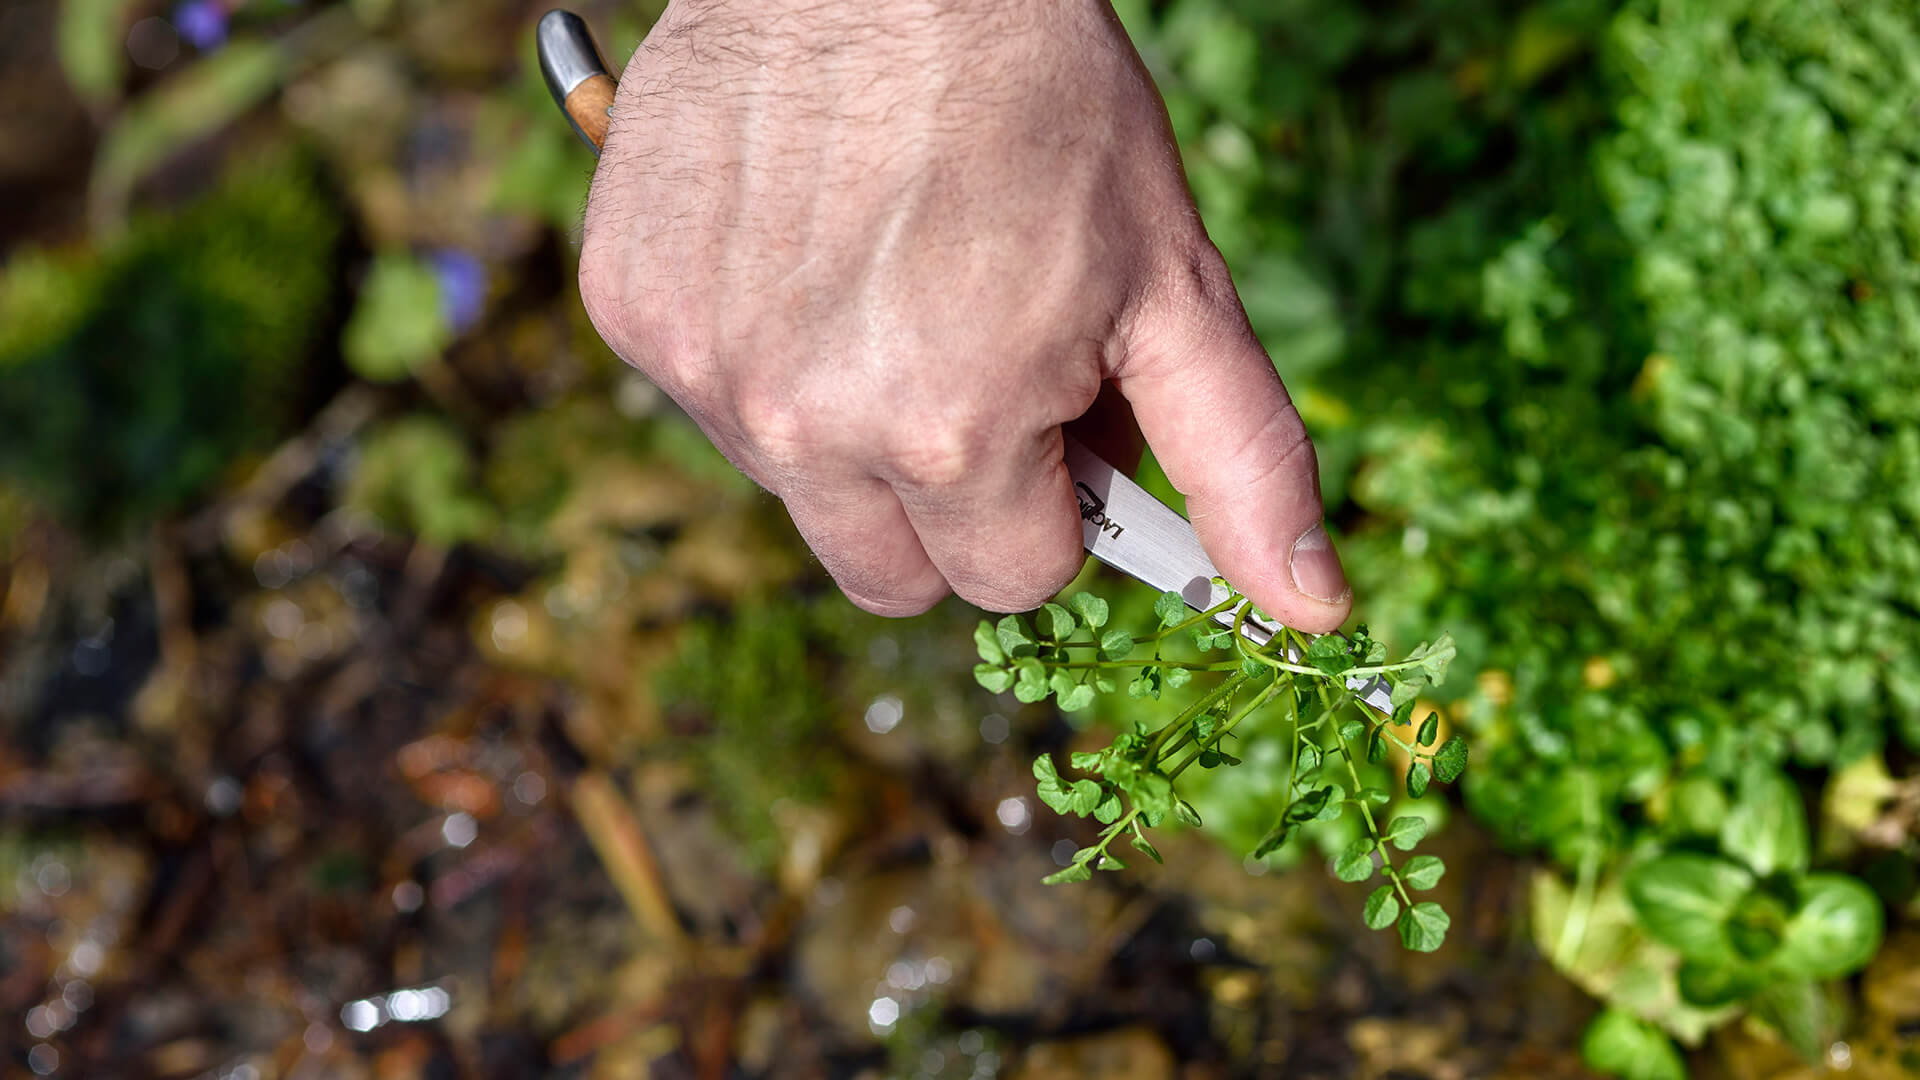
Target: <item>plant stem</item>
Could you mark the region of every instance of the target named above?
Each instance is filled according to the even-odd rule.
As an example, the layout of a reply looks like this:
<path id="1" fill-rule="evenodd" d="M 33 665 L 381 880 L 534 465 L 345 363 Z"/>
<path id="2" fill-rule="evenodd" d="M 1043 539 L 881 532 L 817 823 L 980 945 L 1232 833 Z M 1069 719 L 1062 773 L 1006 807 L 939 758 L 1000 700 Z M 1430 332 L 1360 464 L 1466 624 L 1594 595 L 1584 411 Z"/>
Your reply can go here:
<path id="1" fill-rule="evenodd" d="M 1228 599 L 1210 608 L 1193 615 L 1183 621 L 1162 629 L 1144 641 L 1157 642 L 1188 628 L 1223 613 L 1238 602 L 1238 597 L 1232 595 Z"/>
<path id="2" fill-rule="evenodd" d="M 1191 730 L 1192 721 L 1204 712 L 1221 697 L 1231 694 L 1247 681 L 1248 677 L 1242 672 L 1236 671 L 1190 705 L 1156 733 L 1149 750 L 1150 757 L 1157 762 L 1160 752 L 1173 732 L 1178 729 Z"/>
<path id="3" fill-rule="evenodd" d="M 1396 892 L 1410 911 L 1413 902 L 1387 851 L 1387 846 L 1372 815 L 1372 808 L 1366 801 L 1356 797 L 1362 787 L 1352 751 L 1336 724 L 1332 729 L 1356 796 L 1355 802 L 1382 861 L 1382 872 L 1393 885 Z M 1338 706 L 1328 695 L 1327 688 L 1323 682 L 1318 690 L 1328 716 Z"/>
<path id="4" fill-rule="evenodd" d="M 1170 779 L 1176 778 L 1204 752 L 1215 745 L 1223 738 L 1246 716 L 1261 707 L 1274 696 L 1279 684 L 1270 685 L 1257 696 L 1230 715 L 1204 744 L 1198 745 L 1176 766 L 1167 772 Z"/>

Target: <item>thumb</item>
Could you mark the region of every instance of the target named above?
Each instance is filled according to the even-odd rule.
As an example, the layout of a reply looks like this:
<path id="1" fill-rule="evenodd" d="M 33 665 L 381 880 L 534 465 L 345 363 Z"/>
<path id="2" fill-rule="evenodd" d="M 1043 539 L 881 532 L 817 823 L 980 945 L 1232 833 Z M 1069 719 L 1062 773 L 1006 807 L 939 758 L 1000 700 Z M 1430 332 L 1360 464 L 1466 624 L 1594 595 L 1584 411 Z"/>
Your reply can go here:
<path id="1" fill-rule="evenodd" d="M 1201 543 L 1221 574 L 1273 618 L 1296 629 L 1317 633 L 1335 630 L 1352 610 L 1352 592 L 1324 526 L 1316 455 L 1303 423 L 1265 351 L 1252 332 L 1223 263 L 1212 253 L 1198 271 L 1182 275 L 1179 296 L 1161 296 L 1143 308 L 1127 336 L 1127 350 L 1115 376 L 1147 441 L 1175 488 L 1186 496 L 1188 513 Z"/>

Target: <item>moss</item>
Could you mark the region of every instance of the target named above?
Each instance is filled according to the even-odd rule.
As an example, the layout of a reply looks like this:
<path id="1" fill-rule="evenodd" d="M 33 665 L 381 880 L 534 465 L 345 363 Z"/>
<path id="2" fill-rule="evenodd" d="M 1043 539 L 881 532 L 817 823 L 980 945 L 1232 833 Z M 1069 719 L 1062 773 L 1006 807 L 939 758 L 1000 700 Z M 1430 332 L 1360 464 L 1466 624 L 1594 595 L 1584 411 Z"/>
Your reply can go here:
<path id="1" fill-rule="evenodd" d="M 308 361 L 322 335 L 335 281 L 333 266 L 342 224 L 310 164 L 289 154 L 267 161 L 251 160 L 191 206 L 137 220 L 122 241 L 97 254 L 25 252 L 10 260 L 0 278 L 0 403 L 0 473 L 72 524 L 98 534 L 123 530 L 189 503 L 238 458 L 272 444 L 292 424 Z"/>

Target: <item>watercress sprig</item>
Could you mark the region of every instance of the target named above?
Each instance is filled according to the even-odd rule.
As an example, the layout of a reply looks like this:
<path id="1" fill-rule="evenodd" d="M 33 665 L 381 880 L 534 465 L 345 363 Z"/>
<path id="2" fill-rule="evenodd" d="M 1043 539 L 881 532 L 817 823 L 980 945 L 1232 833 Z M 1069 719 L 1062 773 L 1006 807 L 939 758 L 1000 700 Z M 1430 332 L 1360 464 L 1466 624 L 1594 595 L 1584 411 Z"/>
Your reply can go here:
<path id="1" fill-rule="evenodd" d="M 1287 844 L 1302 826 L 1355 810 L 1366 831 L 1334 859 L 1334 874 L 1348 883 L 1384 878 L 1363 902 L 1362 921 L 1374 930 L 1395 926 L 1406 948 L 1430 952 L 1443 942 L 1450 918 L 1437 902 L 1416 900 L 1412 893 L 1433 888 L 1446 869 L 1440 857 L 1420 853 L 1397 863 L 1392 852 L 1411 853 L 1428 831 L 1424 817 L 1399 815 L 1383 822 L 1378 812 L 1392 797 L 1384 787 L 1365 785 L 1358 765 L 1383 763 L 1394 746 L 1406 756 L 1405 791 L 1422 798 L 1434 779 L 1451 784 L 1467 766 L 1468 746 L 1458 734 L 1438 742 L 1438 715 L 1413 723 L 1414 702 L 1424 688 L 1442 682 L 1455 647 L 1446 634 L 1389 663 L 1386 648 L 1361 625 L 1349 640 L 1338 635 L 1311 636 L 1283 626 L 1265 646 L 1256 646 L 1242 632 L 1250 615 L 1260 617 L 1250 602 L 1229 587 L 1227 599 L 1202 612 L 1191 612 L 1177 593 L 1162 593 L 1154 605 L 1158 626 L 1146 635 L 1108 627 L 1110 604 L 1088 592 L 976 628 L 976 679 L 984 688 L 1030 703 L 1052 697 L 1062 711 L 1080 711 L 1124 685 L 1129 697 L 1154 699 L 1203 677 L 1214 682 L 1164 724 L 1120 732 L 1105 749 L 1072 753 L 1069 764 L 1081 777 L 1062 776 L 1049 754 L 1033 761 L 1038 798 L 1057 813 L 1091 817 L 1104 826 L 1093 844 L 1077 850 L 1066 867 L 1044 879 L 1051 884 L 1088 880 L 1094 871 L 1126 868 L 1111 846 L 1120 837 L 1156 863 L 1163 859 L 1145 832 L 1173 818 L 1198 828 L 1202 817 L 1175 787 L 1186 770 L 1240 766 L 1228 743 L 1248 724 L 1273 726 L 1290 744 L 1284 800 L 1275 810 L 1275 823 L 1252 854 L 1259 859 Z M 1376 676 L 1390 683 L 1392 714 L 1384 716 L 1360 704 L 1348 682 Z M 1169 658 L 1164 648 L 1183 635 L 1197 648 L 1199 659 Z"/>

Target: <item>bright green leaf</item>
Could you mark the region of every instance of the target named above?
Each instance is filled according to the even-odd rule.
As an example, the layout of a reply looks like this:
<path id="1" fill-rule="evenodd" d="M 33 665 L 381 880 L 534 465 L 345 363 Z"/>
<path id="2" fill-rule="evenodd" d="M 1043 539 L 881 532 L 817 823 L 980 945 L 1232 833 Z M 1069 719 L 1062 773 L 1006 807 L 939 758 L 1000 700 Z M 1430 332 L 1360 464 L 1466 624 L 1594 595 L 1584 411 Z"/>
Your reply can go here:
<path id="1" fill-rule="evenodd" d="M 1071 598 L 1070 605 L 1089 629 L 1096 632 L 1108 621 L 1110 612 L 1108 602 L 1085 591 L 1079 591 Z"/>
<path id="2" fill-rule="evenodd" d="M 1065 803 L 1067 811 L 1079 816 L 1086 816 L 1092 813 L 1104 799 L 1105 793 L 1098 783 L 1089 779 L 1076 780 L 1068 789 Z"/>
<path id="3" fill-rule="evenodd" d="M 977 683 L 990 692 L 995 693 L 1003 692 L 1013 685 L 1014 677 L 1013 672 L 990 664 L 985 663 L 976 665 L 973 671 Z"/>
<path id="4" fill-rule="evenodd" d="M 1048 681 L 1043 666 L 1033 657 L 1025 657 L 1015 663 L 1016 681 L 1013 689 L 1016 699 L 1024 703 L 1034 703 L 1045 699 L 1049 691 Z"/>
<path id="5" fill-rule="evenodd" d="M 1328 634 L 1313 639 L 1309 644 L 1306 655 L 1307 664 L 1325 673 L 1337 675 L 1357 665 L 1347 643 L 1336 635 Z"/>
<path id="6" fill-rule="evenodd" d="M 1800 906 L 1788 921 L 1780 947 L 1770 960 L 1776 970 L 1803 978 L 1822 980 L 1845 976 L 1865 966 L 1880 948 L 1884 919 L 1881 903 L 1875 893 L 1861 881 L 1842 874 L 1822 873 L 1805 876 L 1798 883 Z"/>
<path id="7" fill-rule="evenodd" d="M 1296 753 L 1297 757 L 1296 774 L 1300 782 L 1305 783 L 1320 769 L 1324 759 L 1324 752 L 1317 744 L 1303 739 L 1297 745 Z"/>
<path id="8" fill-rule="evenodd" d="M 1751 873 L 1731 860 L 1691 853 L 1671 853 L 1642 862 L 1629 869 L 1626 876 L 1627 893 L 1642 926 L 1651 937 L 1678 950 L 1686 958 L 1732 961 L 1734 954 L 1725 923 L 1754 883 Z"/>
<path id="9" fill-rule="evenodd" d="M 1034 657 L 1037 652 L 1037 643 L 1030 627 L 1024 618 L 1016 614 L 1010 614 L 1003 617 L 995 627 L 996 636 L 999 644 L 1006 655 L 1013 658 Z"/>
<path id="10" fill-rule="evenodd" d="M 1065 608 L 1053 602 L 1042 605 L 1038 618 L 1038 623 L 1042 634 L 1052 641 L 1063 642 L 1072 637 L 1078 627 L 1074 616 Z"/>
<path id="11" fill-rule="evenodd" d="M 1430 778 L 1430 769 L 1425 761 L 1415 761 L 1410 765 L 1406 779 L 1406 787 L 1409 795 L 1415 798 L 1423 797 L 1427 790 Z"/>
<path id="12" fill-rule="evenodd" d="M 1617 1008 L 1604 1009 L 1589 1025 L 1581 1042 L 1581 1057 L 1591 1069 L 1627 1080 L 1687 1080 L 1687 1069 L 1675 1046 L 1659 1028 Z"/>
<path id="13" fill-rule="evenodd" d="M 1467 743 L 1461 736 L 1456 734 L 1450 737 L 1433 756 L 1433 769 L 1436 776 L 1444 783 L 1452 783 L 1463 773 L 1468 763 L 1469 751 Z"/>
<path id="14" fill-rule="evenodd" d="M 1043 754 L 1036 757 L 1032 766 L 1032 772 L 1037 782 L 1037 796 L 1046 805 L 1057 813 L 1067 814 L 1072 801 L 1072 793 L 1062 781 L 1050 756 Z"/>
<path id="15" fill-rule="evenodd" d="M 1450 917 L 1437 903 L 1426 901 L 1415 904 L 1401 915 L 1398 921 L 1398 928 L 1403 945 L 1412 951 L 1429 952 L 1437 950 L 1443 942 L 1450 925 Z"/>
<path id="16" fill-rule="evenodd" d="M 1765 877 L 1778 871 L 1796 872 L 1806 869 L 1810 855 L 1807 821 L 1802 799 L 1796 786 L 1779 770 L 1764 767 L 1748 769 L 1739 782 L 1736 798 L 1720 829 L 1720 847 L 1727 855 L 1745 862 L 1757 875 Z"/>
<path id="17" fill-rule="evenodd" d="M 1163 864 L 1164 860 L 1151 842 L 1138 832 L 1134 832 L 1129 837 L 1131 844 L 1137 849 L 1141 851 L 1155 862 Z"/>
<path id="18" fill-rule="evenodd" d="M 1400 912 L 1400 905 L 1391 882 L 1375 888 L 1367 897 L 1363 909 L 1363 921 L 1368 928 L 1376 930 L 1384 929 L 1393 924 Z"/>
<path id="19" fill-rule="evenodd" d="M 1374 843 L 1371 838 L 1364 837 L 1347 846 L 1335 860 L 1334 869 L 1335 875 L 1339 880 L 1350 883 L 1363 881 L 1372 876 L 1376 868 L 1373 855 Z"/>
<path id="20" fill-rule="evenodd" d="M 992 625 L 985 620 L 981 620 L 975 629 L 974 638 L 980 660 L 987 664 L 994 665 L 1004 664 L 1007 658 L 998 636 Z"/>
<path id="21" fill-rule="evenodd" d="M 1177 625 L 1189 617 L 1189 610 L 1183 598 L 1177 592 L 1162 592 L 1155 602 L 1154 611 L 1161 627 L 1167 628 Z"/>
<path id="22" fill-rule="evenodd" d="M 1074 862 L 1068 866 L 1042 879 L 1043 883 L 1049 885 L 1080 882 L 1090 880 L 1092 876 L 1092 870 L 1086 862 Z"/>
<path id="23" fill-rule="evenodd" d="M 1116 629 L 1107 632 L 1100 639 L 1099 651 L 1100 659 L 1114 661 L 1123 660 L 1133 651 L 1135 644 L 1133 637 L 1127 630 Z"/>
<path id="24" fill-rule="evenodd" d="M 1399 816 L 1392 819 L 1383 832 L 1383 839 L 1402 851 L 1410 851 L 1427 835 L 1428 823 L 1424 817 L 1408 816 Z"/>
<path id="25" fill-rule="evenodd" d="M 1445 873 L 1445 864 L 1438 856 L 1424 854 L 1411 857 L 1400 870 L 1401 876 L 1408 888 L 1419 890 L 1432 889 Z"/>

